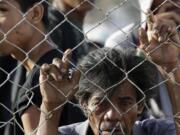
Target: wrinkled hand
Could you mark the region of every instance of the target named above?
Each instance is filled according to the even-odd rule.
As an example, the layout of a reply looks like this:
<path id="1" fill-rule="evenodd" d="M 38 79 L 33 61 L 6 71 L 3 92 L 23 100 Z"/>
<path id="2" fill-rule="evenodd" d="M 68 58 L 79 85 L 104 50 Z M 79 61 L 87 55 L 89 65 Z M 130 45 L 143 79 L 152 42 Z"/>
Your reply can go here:
<path id="1" fill-rule="evenodd" d="M 171 65 L 177 65 L 178 62 L 179 48 L 180 43 L 179 36 L 176 29 L 176 25 L 174 21 L 170 19 L 165 18 L 161 16 L 155 16 L 151 15 L 149 18 L 148 24 L 148 28 L 147 33 L 142 27 L 139 31 L 140 48 L 145 50 L 153 61 L 161 66 L 165 67 L 168 69 L 169 69 Z"/>
<path id="2" fill-rule="evenodd" d="M 179 5 L 180 7 L 180 2 L 178 1 L 174 2 L 177 4 L 174 4 L 168 1 L 169 2 L 164 3 L 159 9 L 156 16 L 161 17 L 165 18 L 163 19 L 168 19 L 172 20 L 177 24 L 175 25 L 180 25 L 180 18 L 179 16 L 180 12 Z"/>
<path id="3" fill-rule="evenodd" d="M 157 14 L 156 16 L 157 18 L 165 20 L 169 20 L 174 21 L 174 22 L 177 26 L 180 25 L 180 16 L 179 18 L 180 15 L 176 12 L 170 11 L 172 12 L 168 12 Z M 180 10 L 180 9 L 179 8 L 179 10 Z M 180 13 L 180 12 L 179 11 L 179 13 Z"/>
<path id="4" fill-rule="evenodd" d="M 53 60 L 52 64 L 44 64 L 41 66 L 40 75 L 40 79 L 39 77 L 40 83 L 40 88 L 43 100 L 46 104 L 54 104 L 59 105 L 63 104 L 66 100 L 72 97 L 75 93 L 76 92 L 80 76 L 80 71 L 76 71 L 78 70 L 72 72 L 72 76 L 69 76 L 69 61 L 71 57 L 71 51 L 70 49 L 65 52 L 63 57 L 62 60 L 61 60 L 57 58 L 53 59 Z"/>

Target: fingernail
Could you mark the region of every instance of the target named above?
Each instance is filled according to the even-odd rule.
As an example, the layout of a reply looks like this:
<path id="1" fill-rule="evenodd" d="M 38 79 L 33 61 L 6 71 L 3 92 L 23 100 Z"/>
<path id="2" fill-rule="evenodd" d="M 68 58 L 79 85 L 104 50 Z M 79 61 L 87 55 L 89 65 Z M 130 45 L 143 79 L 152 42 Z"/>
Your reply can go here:
<path id="1" fill-rule="evenodd" d="M 62 80 L 62 76 L 60 74 L 58 77 L 58 80 Z"/>
<path id="2" fill-rule="evenodd" d="M 153 30 L 153 33 L 156 34 L 158 33 L 158 30 Z"/>
<path id="3" fill-rule="evenodd" d="M 162 42 L 163 40 L 162 36 L 161 38 L 160 36 L 158 39 L 159 42 Z"/>
<path id="4" fill-rule="evenodd" d="M 142 32 L 140 28 L 139 31 L 139 35 L 142 36 Z"/>
<path id="5" fill-rule="evenodd" d="M 66 69 L 64 68 L 62 68 L 61 71 L 62 73 L 66 73 Z"/>
<path id="6" fill-rule="evenodd" d="M 169 26 L 168 31 L 169 32 L 171 32 L 171 28 Z"/>
<path id="7" fill-rule="evenodd" d="M 71 49 L 69 49 L 65 51 L 65 55 L 69 55 L 71 53 Z"/>

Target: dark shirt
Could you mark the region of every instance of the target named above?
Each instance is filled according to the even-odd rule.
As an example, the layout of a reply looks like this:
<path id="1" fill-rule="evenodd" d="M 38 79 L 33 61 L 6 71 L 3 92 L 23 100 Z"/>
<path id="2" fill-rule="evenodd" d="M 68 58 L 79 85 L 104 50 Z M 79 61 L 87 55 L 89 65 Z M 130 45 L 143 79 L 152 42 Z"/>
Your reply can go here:
<path id="1" fill-rule="evenodd" d="M 88 49 L 87 45 L 84 41 L 84 35 L 82 31 L 83 30 L 79 28 L 79 24 L 78 27 L 73 21 L 68 19 L 65 17 L 64 17 L 63 13 L 53 8 L 49 8 L 50 12 L 49 11 L 50 24 L 48 28 L 47 28 L 50 33 L 49 33 L 52 40 L 63 53 L 67 48 L 69 48 L 73 49 L 73 57 L 74 62 L 77 62 L 77 60 L 88 53 Z"/>
<path id="2" fill-rule="evenodd" d="M 73 48 L 77 45 L 80 45 L 81 41 L 84 39 L 84 35 L 77 29 L 67 21 L 61 12 L 49 7 L 48 17 L 49 19 L 49 24 L 48 28 L 46 28 L 50 37 L 55 44 L 56 44 L 59 51 L 58 57 L 62 56 L 62 54 L 65 50 L 69 48 Z M 19 135 L 23 134 L 18 131 L 20 130 L 19 126 L 20 124 L 22 127 L 22 123 L 20 117 L 24 112 L 27 108 L 34 104 L 35 106 L 36 104 L 38 108 L 39 107 L 41 103 L 41 96 L 39 90 L 38 83 L 39 69 L 36 67 L 33 71 L 27 78 L 26 82 L 20 90 L 16 90 L 20 88 L 18 87 L 14 87 L 12 91 L 16 91 L 18 92 L 14 94 L 16 98 L 15 98 L 14 102 L 15 101 L 17 105 L 14 108 L 14 104 L 13 107 L 15 112 L 18 111 L 16 119 L 18 121 L 19 125 L 18 125 L 14 121 L 15 128 L 12 132 L 17 131 L 16 134 Z M 81 121 L 84 120 L 84 116 L 82 117 L 77 117 L 82 114 L 80 110 L 77 106 L 78 105 L 73 105 L 68 103 L 64 108 L 65 110 L 69 110 L 62 114 L 62 118 L 61 116 L 62 121 L 61 125 L 63 125 Z M 79 58 L 87 53 L 88 52 L 84 50 L 84 43 L 83 46 L 74 49 L 72 59 L 73 59 L 73 63 L 76 64 L 78 58 Z M 36 64 L 40 65 L 45 62 L 47 63 L 51 63 L 52 62 L 52 58 L 56 56 L 49 53 L 49 57 L 47 58 L 48 62 L 44 60 L 40 63 Z M 23 78 L 26 74 L 26 72 L 21 70 L 17 76 L 16 78 Z M 72 112 L 73 112 L 74 115 L 72 117 Z M 73 111 L 70 110 L 72 109 L 73 107 Z M 76 101 L 72 101 L 75 102 L 76 104 Z M 17 84 L 19 84 L 18 81 Z M 21 82 L 20 85 L 22 84 Z M 18 110 L 21 109 L 20 111 Z"/>
<path id="3" fill-rule="evenodd" d="M 14 76 L 14 72 L 13 72 L 17 65 L 17 61 L 10 56 L 0 56 L 0 134 L 3 134 L 6 126 L 8 125 L 9 127 L 9 123 L 7 123 L 13 116 L 11 112 L 8 110 L 11 110 L 11 85 L 12 85 L 11 81 Z"/>
<path id="4" fill-rule="evenodd" d="M 18 93 L 18 98 L 17 105 L 15 109 L 18 113 L 17 117 L 19 117 L 31 106 L 35 106 L 39 109 L 42 102 L 42 97 L 40 92 L 39 83 L 39 69 L 42 64 L 47 63 L 51 63 L 53 58 L 57 58 L 57 57 L 61 58 L 62 56 L 62 54 L 58 51 L 54 49 L 50 51 L 40 58 L 33 69 L 32 72 L 30 72 L 26 79 L 26 81 Z M 83 121 L 85 118 L 82 112 L 78 106 L 79 105 L 75 105 L 68 103 L 67 103 L 64 108 L 61 118 L 61 123 L 58 125 L 64 125 L 76 122 Z M 18 121 L 19 119 L 18 123 L 21 123 L 20 118 L 17 118 Z"/>

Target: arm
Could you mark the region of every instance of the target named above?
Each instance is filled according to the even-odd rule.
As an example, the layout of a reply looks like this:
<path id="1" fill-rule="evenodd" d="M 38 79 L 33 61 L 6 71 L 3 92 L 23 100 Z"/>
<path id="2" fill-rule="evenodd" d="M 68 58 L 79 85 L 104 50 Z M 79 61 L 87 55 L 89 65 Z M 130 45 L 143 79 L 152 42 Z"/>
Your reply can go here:
<path id="1" fill-rule="evenodd" d="M 61 114 L 62 110 L 63 112 L 63 107 L 67 100 L 71 98 L 75 93 L 77 89 L 76 87 L 79 81 L 80 76 L 80 72 L 75 70 L 70 78 L 68 74 L 69 70 L 69 60 L 71 56 L 71 51 L 67 50 L 64 55 L 62 59 L 63 60 L 58 59 L 54 59 L 52 64 L 44 64 L 41 68 L 39 81 L 40 79 L 40 87 L 42 98 L 41 110 L 39 126 L 38 128 L 37 135 L 49 135 L 49 134 L 53 135 L 57 135 L 58 133 L 58 124 L 60 120 Z"/>
<path id="2" fill-rule="evenodd" d="M 54 108 L 55 108 L 60 104 L 54 104 L 56 103 L 52 104 L 46 103 L 43 102 L 41 105 L 41 110 L 44 112 L 41 112 L 40 117 L 39 126 L 37 131 L 37 135 L 58 135 L 58 127 L 60 119 L 61 113 L 63 109 L 64 108 L 61 108 L 55 111 L 51 112 Z"/>
<path id="3" fill-rule="evenodd" d="M 139 35 L 140 41 L 140 48 L 145 50 L 152 61 L 156 64 L 157 64 L 158 68 L 165 78 L 168 78 L 168 81 L 166 83 L 171 101 L 173 109 L 174 116 L 176 116 L 176 114 L 180 112 L 180 86 L 176 85 L 176 83 L 174 82 L 180 83 L 180 70 L 178 66 L 179 66 L 179 57 L 178 59 L 179 54 L 179 50 L 178 46 L 180 42 L 178 34 L 176 30 L 176 26 L 175 22 L 170 19 L 165 18 L 162 16 L 158 16 L 154 17 L 152 14 L 149 19 L 148 26 L 148 30 L 147 32 L 143 29 L 140 30 L 140 37 Z M 180 135 L 180 128 L 176 123 L 176 130 L 178 135 Z M 176 117 L 174 122 L 178 122 Z"/>
<path id="4" fill-rule="evenodd" d="M 29 135 L 30 134 L 35 133 L 37 129 L 35 128 L 38 128 L 38 124 L 41 125 L 41 124 L 45 124 L 44 127 L 46 128 L 43 128 L 48 130 L 43 130 L 39 133 L 38 133 L 39 135 L 44 134 L 41 132 L 46 132 L 48 134 L 56 135 L 57 133 L 58 132 L 54 133 L 53 132 L 53 131 L 57 131 L 57 128 L 54 127 L 58 127 L 59 122 L 61 114 L 62 109 L 60 109 L 56 111 L 53 112 L 53 117 L 48 118 L 48 117 L 47 115 L 45 115 L 49 113 L 48 112 L 53 110 L 54 108 L 58 106 L 59 105 L 51 104 L 50 107 L 52 108 L 46 108 L 46 107 L 43 102 L 40 109 L 43 110 L 46 114 L 43 114 L 45 113 L 40 113 L 40 112 L 36 107 L 32 106 L 25 111 L 21 117 L 22 121 L 25 134 Z M 39 124 L 39 121 L 45 121 L 45 119 L 47 119 L 48 119 L 48 121 L 50 122 L 46 123 L 43 123 Z M 55 128 L 56 130 L 52 129 Z M 41 119 L 41 120 L 38 119 L 42 118 Z M 43 116 L 40 116 L 41 115 Z M 52 130 L 49 130 L 50 129 Z"/>
<path id="5" fill-rule="evenodd" d="M 174 119 L 176 124 L 177 132 L 178 135 L 180 135 L 180 128 L 179 126 L 180 122 L 180 118 L 178 118 L 180 115 L 180 86 L 177 84 L 180 84 L 180 70 L 179 66 L 180 64 L 178 60 L 177 63 L 169 67 L 167 67 L 168 69 L 172 71 L 174 69 L 175 69 L 168 77 L 165 73 L 164 75 L 167 79 L 167 77 L 170 78 L 166 84 L 168 89 L 168 91 L 171 101 L 173 111 L 174 115 Z"/>
<path id="6" fill-rule="evenodd" d="M 29 134 L 33 132 L 37 127 L 39 122 L 40 113 L 39 109 L 38 111 L 37 108 L 33 106 L 30 107 L 25 111 L 21 117 L 21 119 L 22 121 L 25 134 Z"/>
<path id="7" fill-rule="evenodd" d="M 180 71 L 179 66 L 180 64 L 178 60 L 177 63 L 174 64 L 170 66 L 167 66 L 167 68 L 171 71 L 173 71 L 169 74 L 163 73 L 163 75 L 165 78 L 169 78 L 169 79 L 166 84 L 167 84 L 168 91 L 173 107 L 173 111 L 175 116 L 179 111 L 180 113 L 180 103 L 179 105 L 180 101 L 180 86 L 177 85 L 180 84 Z"/>

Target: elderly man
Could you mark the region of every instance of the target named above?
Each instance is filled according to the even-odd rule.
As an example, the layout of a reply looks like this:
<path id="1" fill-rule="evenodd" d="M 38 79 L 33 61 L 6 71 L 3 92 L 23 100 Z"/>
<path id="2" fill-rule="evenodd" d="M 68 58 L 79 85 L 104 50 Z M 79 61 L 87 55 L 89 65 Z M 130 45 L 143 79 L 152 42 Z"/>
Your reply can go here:
<path id="1" fill-rule="evenodd" d="M 156 70 L 155 66 L 149 62 L 149 59 L 155 63 L 158 65 L 158 69 L 165 71 L 163 74 L 166 78 L 168 75 L 167 87 L 170 94 L 171 103 L 173 104 L 173 112 L 175 117 L 175 123 L 179 122 L 177 115 L 180 111 L 178 94 L 179 96 L 179 85 L 177 85 L 180 81 L 179 58 L 178 60 L 179 53 L 179 49 L 177 45 L 180 44 L 180 42 L 175 23 L 172 21 L 161 17 L 157 18 L 152 15 L 149 17 L 147 33 L 144 29 L 140 30 L 140 49 L 134 50 L 128 50 L 108 49 L 106 48 L 94 51 L 85 57 L 79 65 L 77 69 L 74 73 L 68 74 L 68 70 L 71 51 L 66 52 L 62 60 L 57 59 L 52 62 L 54 63 L 49 65 L 47 64 L 43 65 L 41 69 L 40 82 L 41 93 L 43 98 L 41 106 L 42 111 L 39 126 L 38 133 L 43 135 L 50 134 L 78 134 L 76 135 L 92 134 L 96 135 L 103 134 L 115 134 L 122 135 L 139 134 L 143 135 L 150 134 L 152 135 L 163 134 L 171 135 L 180 134 L 178 125 L 173 122 L 168 120 L 146 119 L 142 122 L 137 121 L 137 116 L 143 112 L 144 102 L 146 100 L 153 95 L 154 87 L 157 83 Z M 57 122 L 63 109 L 63 104 L 77 91 L 76 96 L 82 108 L 88 119 L 87 121 L 58 128 Z M 141 49 L 142 49 L 151 57 L 148 58 Z M 76 85 L 80 86 L 78 92 L 77 90 Z M 62 72 L 62 68 L 65 69 L 66 72 Z M 166 74 L 172 71 L 174 71 L 170 74 Z"/>
<path id="2" fill-rule="evenodd" d="M 69 78 L 66 73 L 62 73 L 58 68 L 64 67 L 68 67 L 68 51 L 63 61 L 54 61 L 54 65 L 43 65 L 40 78 L 41 82 L 41 91 L 43 98 L 41 118 L 39 126 L 39 134 L 43 135 L 47 135 L 49 134 L 54 135 L 58 133 L 62 135 L 72 134 L 76 135 L 95 134 L 93 135 L 106 134 L 129 135 L 133 132 L 136 134 L 141 133 L 141 135 L 146 134 L 151 134 L 155 135 L 159 133 L 175 135 L 175 127 L 172 121 L 149 119 L 142 122 L 143 123 L 137 121 L 137 116 L 142 113 L 144 106 L 144 99 L 147 99 L 152 96 L 153 92 L 152 87 L 156 85 L 156 68 L 151 63 L 140 56 L 137 51 L 127 50 L 125 51 L 105 48 L 105 49 L 96 50 L 85 57 L 81 63 L 79 69 L 84 74 L 80 76 L 80 72 L 76 71 Z M 58 128 L 57 122 L 62 110 L 62 106 L 68 98 L 77 89 L 74 89 L 78 82 L 79 80 L 79 89 L 76 96 L 79 101 L 82 108 L 88 119 L 87 121 L 66 126 Z M 49 82 L 43 83 L 48 79 L 47 76 L 49 76 Z M 55 85 L 57 87 L 51 87 Z M 56 108 L 60 107 L 60 109 Z"/>
<path id="3" fill-rule="evenodd" d="M 69 61 L 71 52 L 68 50 L 65 54 L 62 60 L 57 59 L 53 61 L 53 64 L 44 64 L 41 69 L 40 82 L 41 82 L 40 86 L 43 99 L 41 106 L 41 116 L 38 130 L 38 134 L 49 135 L 47 134 L 56 135 L 58 134 L 65 135 L 71 134 L 76 135 L 92 134 L 97 135 L 101 134 L 106 135 L 114 134 L 119 135 L 129 135 L 133 134 L 142 135 L 156 135 L 161 134 L 170 135 L 180 134 L 178 125 L 176 125 L 176 131 L 174 122 L 166 120 L 154 119 L 145 119 L 143 122 L 137 121 L 138 116 L 143 112 L 145 98 L 147 101 L 154 93 L 157 82 L 156 69 L 154 65 L 149 62 L 149 59 L 141 49 L 123 50 L 103 48 L 95 51 L 86 56 L 79 65 L 76 71 L 68 73 Z M 158 24 L 151 16 L 150 21 L 148 24 L 148 33 L 142 29 L 140 33 L 141 48 L 145 50 L 149 55 L 151 60 L 158 65 L 161 70 L 166 71 L 163 75 L 167 77 L 167 72 L 174 70 L 170 77 L 167 82 L 167 86 L 171 94 L 171 101 L 174 106 L 173 110 L 175 117 L 175 123 L 179 122 L 177 115 L 180 111 L 179 102 L 179 86 L 175 84 L 180 82 L 180 71 L 178 67 L 179 63 L 178 57 L 179 53 L 179 49 L 176 45 L 180 43 L 178 35 L 174 25 L 169 22 L 161 26 L 163 27 L 168 35 L 168 39 L 164 39 L 161 31 L 152 25 Z M 76 92 L 76 96 L 82 108 L 88 119 L 87 121 L 58 128 L 57 122 L 63 109 L 63 105 L 67 99 L 68 99 Z M 79 90 L 77 91 L 77 87 L 79 85 Z M 167 25 L 172 27 L 166 27 Z"/>

